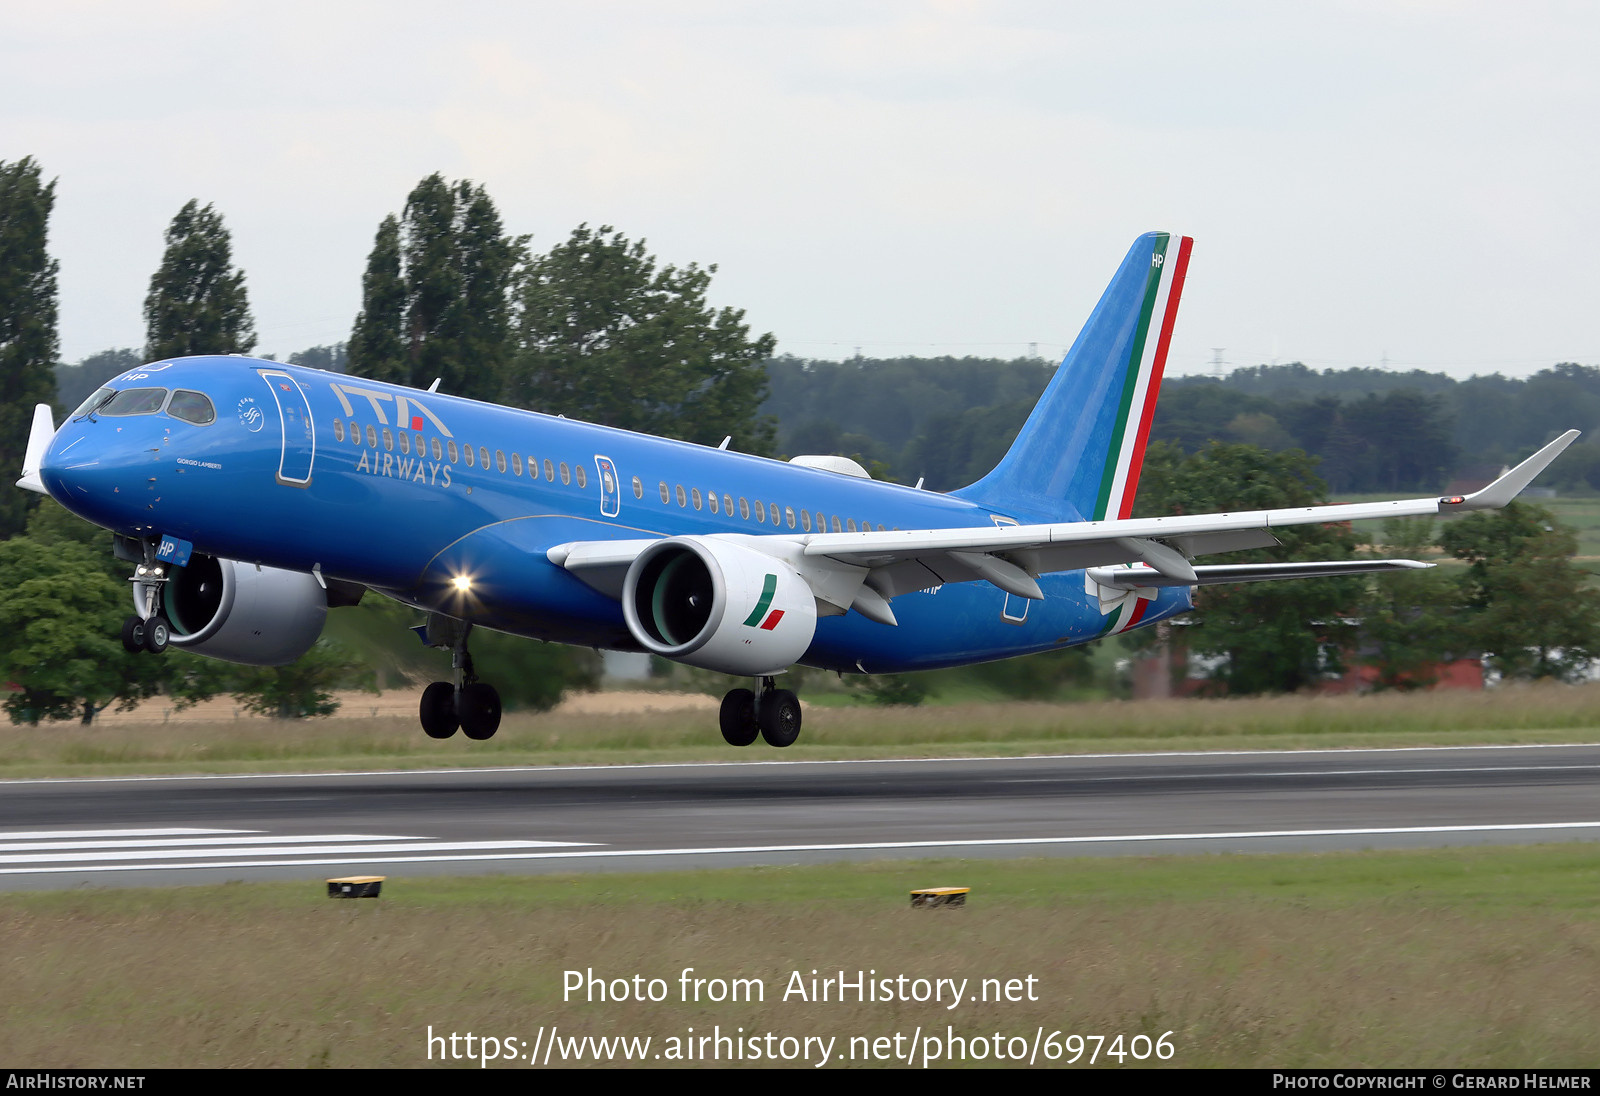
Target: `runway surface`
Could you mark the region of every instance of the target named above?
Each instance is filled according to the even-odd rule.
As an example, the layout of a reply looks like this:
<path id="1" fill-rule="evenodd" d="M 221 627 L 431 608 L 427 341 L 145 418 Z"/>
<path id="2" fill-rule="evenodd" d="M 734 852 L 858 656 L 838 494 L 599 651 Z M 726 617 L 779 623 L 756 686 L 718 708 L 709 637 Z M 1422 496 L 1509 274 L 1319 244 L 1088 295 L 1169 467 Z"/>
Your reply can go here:
<path id="1" fill-rule="evenodd" d="M 839 861 L 844 859 L 1284 851 L 1600 839 L 1600 745 L 1133 755 L 859 762 L 752 761 L 717 764 L 531 768 L 289 775 L 0 781 L 0 889 L 211 883 L 232 879 L 323 878 L 334 875 L 643 870 Z"/>

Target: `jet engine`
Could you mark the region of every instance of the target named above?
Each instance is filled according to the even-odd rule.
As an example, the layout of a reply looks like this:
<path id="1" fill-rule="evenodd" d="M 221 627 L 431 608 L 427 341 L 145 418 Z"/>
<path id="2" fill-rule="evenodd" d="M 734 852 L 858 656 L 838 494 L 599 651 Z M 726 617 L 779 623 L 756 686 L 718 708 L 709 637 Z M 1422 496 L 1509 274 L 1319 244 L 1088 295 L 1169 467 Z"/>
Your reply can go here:
<path id="1" fill-rule="evenodd" d="M 646 650 L 688 665 L 741 676 L 764 676 L 778 673 L 794 663 L 812 643 L 817 621 L 816 603 L 808 583 L 788 565 L 759 551 L 711 538 L 688 536 L 663 539 L 644 549 L 630 566 L 624 581 L 622 605 L 629 631 Z"/>
<path id="2" fill-rule="evenodd" d="M 161 611 L 171 623 L 170 645 L 227 661 L 260 666 L 282 665 L 293 661 L 310 649 L 321 633 L 328 606 L 327 595 L 313 576 L 195 553 L 187 565 L 174 569 L 162 592 Z M 135 611 L 142 610 L 143 585 L 134 583 Z"/>

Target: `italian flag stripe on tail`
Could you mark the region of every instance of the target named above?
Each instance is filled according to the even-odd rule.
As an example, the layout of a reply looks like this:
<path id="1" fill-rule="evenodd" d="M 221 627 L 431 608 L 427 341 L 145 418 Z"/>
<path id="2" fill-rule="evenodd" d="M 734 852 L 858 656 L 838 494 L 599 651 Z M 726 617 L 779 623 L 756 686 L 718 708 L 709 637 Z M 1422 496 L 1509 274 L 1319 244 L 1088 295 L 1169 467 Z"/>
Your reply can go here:
<path id="1" fill-rule="evenodd" d="M 1092 520 L 1123 519 L 1131 513 L 1193 241 L 1189 238 L 1160 234 L 1156 238 L 1137 331 L 1131 347 L 1130 366 L 1125 375 L 1118 423 L 1110 441 L 1106 470 Z"/>

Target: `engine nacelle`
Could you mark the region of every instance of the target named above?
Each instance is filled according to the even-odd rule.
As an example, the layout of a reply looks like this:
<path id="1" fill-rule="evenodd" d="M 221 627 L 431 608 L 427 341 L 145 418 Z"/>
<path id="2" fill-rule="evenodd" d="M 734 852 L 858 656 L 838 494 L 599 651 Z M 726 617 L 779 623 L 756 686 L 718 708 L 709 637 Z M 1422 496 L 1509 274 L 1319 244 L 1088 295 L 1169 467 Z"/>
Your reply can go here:
<path id="1" fill-rule="evenodd" d="M 292 662 L 310 649 L 320 635 L 328 607 L 327 595 L 313 576 L 195 553 L 186 566 L 175 569 L 163 589 L 161 610 L 171 624 L 171 645 L 223 660 L 267 667 Z M 143 611 L 144 588 L 134 583 L 135 611 Z"/>
<path id="2" fill-rule="evenodd" d="M 634 638 L 650 652 L 693 666 L 743 676 L 763 676 L 778 673 L 793 664 L 812 643 L 817 621 L 816 603 L 808 583 L 786 563 L 753 549 L 709 538 L 687 536 L 660 540 L 642 551 L 626 573 L 622 597 L 625 619 Z"/>

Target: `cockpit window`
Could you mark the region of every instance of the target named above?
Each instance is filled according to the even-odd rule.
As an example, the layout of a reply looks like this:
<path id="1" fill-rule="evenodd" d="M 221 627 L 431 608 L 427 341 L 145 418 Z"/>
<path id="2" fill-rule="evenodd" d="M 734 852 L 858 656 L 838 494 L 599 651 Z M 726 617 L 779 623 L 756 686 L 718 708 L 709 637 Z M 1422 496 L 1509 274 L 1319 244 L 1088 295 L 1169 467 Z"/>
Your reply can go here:
<path id="1" fill-rule="evenodd" d="M 82 402 L 69 418 L 76 419 L 91 413 L 114 394 L 115 390 L 108 387 L 102 387 L 94 392 Z"/>
<path id="2" fill-rule="evenodd" d="M 167 408 L 169 414 L 176 418 L 198 425 L 206 425 L 212 423 L 216 417 L 213 405 L 209 398 L 202 393 L 188 390 L 176 390 Z"/>
<path id="3" fill-rule="evenodd" d="M 130 416 L 152 414 L 160 410 L 167 397 L 167 390 L 163 388 L 140 388 L 120 391 L 95 411 L 102 416 Z"/>

